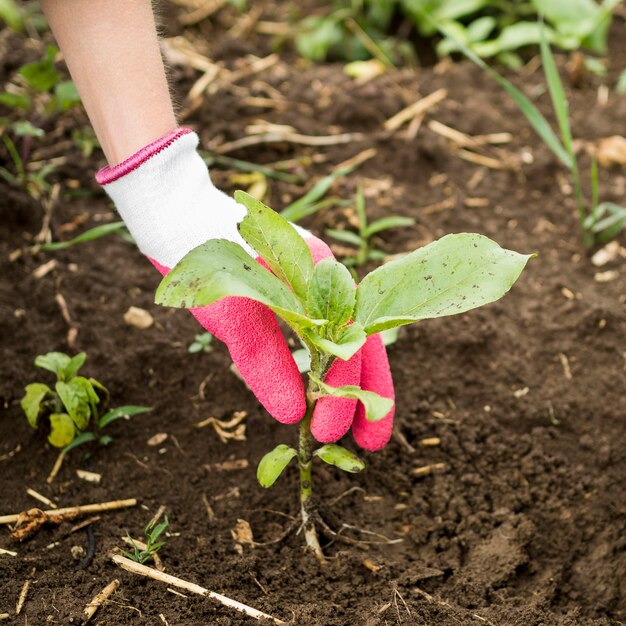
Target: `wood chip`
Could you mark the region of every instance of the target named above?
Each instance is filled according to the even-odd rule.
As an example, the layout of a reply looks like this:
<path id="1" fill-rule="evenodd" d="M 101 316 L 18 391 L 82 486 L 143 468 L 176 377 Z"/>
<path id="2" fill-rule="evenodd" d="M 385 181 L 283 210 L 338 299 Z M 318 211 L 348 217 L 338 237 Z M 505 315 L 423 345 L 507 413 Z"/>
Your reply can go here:
<path id="1" fill-rule="evenodd" d="M 601 139 L 596 143 L 595 150 L 595 155 L 600 166 L 607 168 L 614 166 L 626 166 L 626 137 L 615 135 Z"/>
<path id="2" fill-rule="evenodd" d="M 384 124 L 385 131 L 395 131 L 405 123 L 417 116 L 420 116 L 447 97 L 447 90 L 442 88 L 420 99 L 402 110 L 387 120 Z"/>
<path id="3" fill-rule="evenodd" d="M 564 375 L 567 380 L 572 380 L 573 378 L 570 366 L 568 357 L 563 353 L 559 353 L 559 359 L 563 368 Z"/>
<path id="4" fill-rule="evenodd" d="M 99 484 L 101 480 L 102 476 L 98 473 L 80 469 L 77 469 L 76 472 L 77 475 L 80 479 L 93 484 Z"/>
<path id="5" fill-rule="evenodd" d="M 0 549 L 0 555 L 15 556 L 19 555 L 18 554 L 17 552 L 1 548 Z"/>
<path id="6" fill-rule="evenodd" d="M 436 473 L 442 472 L 447 469 L 447 465 L 444 463 L 437 463 L 428 465 L 416 468 L 411 471 L 411 475 L 418 477 L 424 477 Z"/>
<path id="7" fill-rule="evenodd" d="M 32 276 L 37 279 L 41 279 L 57 267 L 58 263 L 55 259 L 48 261 L 37 268 L 32 272 Z"/>
<path id="8" fill-rule="evenodd" d="M 97 594 L 96 594 L 85 608 L 83 612 L 85 616 L 85 621 L 82 623 L 87 623 L 97 611 L 110 597 L 117 589 L 120 584 L 119 580 L 114 579 Z"/>
<path id="9" fill-rule="evenodd" d="M 599 272 L 594 274 L 594 281 L 601 283 L 605 283 L 610 282 L 619 278 L 619 272 L 616 270 L 608 270 L 604 272 Z"/>
<path id="10" fill-rule="evenodd" d="M 253 533 L 250 525 L 247 521 L 242 519 L 238 519 L 235 528 L 231 529 L 231 534 L 233 538 L 237 543 L 242 544 L 249 545 L 253 547 L 256 545 L 253 538 Z"/>
<path id="11" fill-rule="evenodd" d="M 439 437 L 432 437 L 428 438 L 425 438 L 420 441 L 421 446 L 431 447 L 435 447 L 440 445 L 441 441 Z"/>
<path id="12" fill-rule="evenodd" d="M 32 489 L 26 489 L 26 493 L 40 502 L 44 504 L 52 509 L 56 509 L 57 505 L 53 501 Z"/>
<path id="13" fill-rule="evenodd" d="M 166 441 L 168 437 L 168 433 L 158 433 L 153 436 L 147 440 L 147 445 L 153 447 L 160 445 Z"/>
<path id="14" fill-rule="evenodd" d="M 374 562 L 369 559 L 364 559 L 363 561 L 363 565 L 368 569 L 374 573 L 376 573 L 381 570 L 383 566 L 375 564 Z"/>
<path id="15" fill-rule="evenodd" d="M 626 248 L 624 248 L 616 241 L 612 241 L 600 249 L 591 257 L 591 261 L 594 266 L 601 267 L 609 263 L 618 259 L 619 257 L 626 258 Z"/>
<path id="16" fill-rule="evenodd" d="M 207 470 L 226 471 L 231 471 L 245 469 L 249 466 L 249 460 L 244 458 L 245 459 L 238 459 L 226 461 L 219 463 L 208 465 L 203 465 Z"/>
<path id="17" fill-rule="evenodd" d="M 123 317 L 124 321 L 128 324 L 142 330 L 149 328 L 154 324 L 154 320 L 151 314 L 146 310 L 133 306 L 131 306 L 126 312 Z"/>
<path id="18" fill-rule="evenodd" d="M 16 606 L 16 615 L 19 615 L 24 605 L 30 585 L 31 580 L 26 580 L 23 585 L 20 593 L 18 599 Z"/>

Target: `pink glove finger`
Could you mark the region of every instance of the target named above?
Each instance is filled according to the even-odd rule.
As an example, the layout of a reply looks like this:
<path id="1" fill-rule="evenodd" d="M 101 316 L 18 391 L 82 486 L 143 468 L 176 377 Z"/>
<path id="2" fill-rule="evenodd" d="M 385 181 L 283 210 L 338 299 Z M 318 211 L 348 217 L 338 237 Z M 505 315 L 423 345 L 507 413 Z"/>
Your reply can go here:
<path id="1" fill-rule="evenodd" d="M 335 442 L 346 434 L 353 422 L 357 401 L 352 399 L 327 397 L 317 401 L 313 414 L 311 424 L 311 431 L 315 439 L 323 443 Z M 334 387 L 346 385 L 358 385 L 361 373 L 361 350 L 346 362 L 336 358 L 325 378 L 325 382 Z"/>
<path id="2" fill-rule="evenodd" d="M 369 337 L 361 350 L 362 358 L 360 385 L 362 389 L 375 392 L 384 397 L 395 399 L 393 383 L 385 347 L 379 335 L 374 335 Z M 387 444 L 391 436 L 395 406 L 391 410 L 382 420 L 375 422 L 370 422 L 366 419 L 363 407 L 359 402 L 352 427 L 353 436 L 357 444 L 363 448 L 372 451 L 380 450 Z"/>
<path id="3" fill-rule="evenodd" d="M 209 306 L 190 309 L 202 326 L 226 344 L 232 358 L 242 377 L 266 410 L 281 423 L 292 424 L 302 419 L 306 410 L 305 390 L 302 378 L 272 311 L 263 305 L 248 298 L 226 297 Z M 151 259 L 156 268 L 165 276 L 169 270 Z"/>

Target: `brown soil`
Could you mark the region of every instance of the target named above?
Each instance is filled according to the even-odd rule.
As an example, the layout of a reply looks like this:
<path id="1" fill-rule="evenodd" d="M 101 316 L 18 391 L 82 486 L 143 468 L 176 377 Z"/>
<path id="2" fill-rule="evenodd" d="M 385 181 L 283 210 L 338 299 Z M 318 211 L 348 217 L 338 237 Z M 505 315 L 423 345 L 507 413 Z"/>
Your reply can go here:
<path id="1" fill-rule="evenodd" d="M 626 331 L 624 258 L 596 269 L 580 245 L 572 198 L 558 182 L 564 173 L 505 96 L 482 74 L 467 63 L 417 71 L 394 71 L 359 88 L 335 65 L 315 67 L 281 61 L 261 74 L 237 83 L 254 95 L 264 95 L 261 79 L 293 103 L 284 110 L 263 110 L 244 104 L 237 88 L 213 97 L 186 122 L 200 129 L 205 144 L 240 138 L 246 125 L 259 117 L 313 135 L 347 130 L 365 133 L 362 142 L 316 150 L 290 145 L 249 148 L 233 155 L 259 163 L 322 154 L 327 160 L 306 170 L 315 177 L 369 146 L 378 154 L 333 189 L 338 196 L 352 197 L 359 181 L 369 190 L 368 209 L 374 218 L 391 212 L 415 217 L 417 226 L 384 237 L 383 248 L 395 254 L 452 231 L 478 231 L 515 250 L 539 252 L 511 293 L 499 303 L 463 316 L 427 322 L 404 332 L 389 351 L 397 392 L 397 437 L 380 454 L 365 454 L 367 471 L 352 477 L 317 465 L 315 469 L 324 518 L 336 529 L 346 524 L 403 540 L 395 544 L 328 545 L 329 565 L 323 569 L 304 550 L 301 535 L 264 546 L 237 545 L 231 532 L 241 518 L 249 522 L 257 543 L 276 539 L 297 512 L 295 472 L 289 471 L 271 491 L 258 487 L 254 470 L 261 456 L 279 442 L 293 442 L 296 432 L 271 420 L 229 368 L 229 355 L 220 344 L 210 354 L 188 355 L 187 347 L 199 329 L 190 315 L 151 304 L 159 276 L 131 245 L 114 236 L 54 254 L 30 255 L 27 247 L 42 223 L 42 207 L 1 185 L 0 256 L 0 333 L 3 355 L 0 380 L 0 515 L 37 505 L 26 493 L 28 486 L 65 505 L 137 497 L 139 507 L 102 515 L 93 525 L 97 549 L 91 565 L 78 571 L 70 553 L 72 545 L 88 546 L 85 531 L 64 538 L 69 525 L 41 531 L 29 542 L 17 544 L 0 528 L 0 547 L 18 551 L 17 557 L 0 555 L 0 613 L 13 611 L 24 581 L 32 581 L 22 615 L 7 623 L 80 623 L 83 606 L 114 577 L 121 579 L 121 588 L 93 622 L 107 625 L 168 623 L 233 625 L 253 622 L 204 598 L 175 596 L 163 586 L 117 570 L 107 556 L 127 531 L 137 536 L 160 505 L 166 506 L 173 534 L 161 552 L 167 571 L 300 625 L 347 626 L 398 624 L 522 626 L 609 626 L 626 622 L 626 410 L 624 403 Z M 25 383 L 49 379 L 32 365 L 36 354 L 67 349 L 67 329 L 54 298 L 63 293 L 78 332 L 75 349 L 89 353 L 85 371 L 109 385 L 115 404 L 148 404 L 155 411 L 113 426 L 114 445 L 71 452 L 54 484 L 45 483 L 57 453 L 29 428 L 18 404 Z M 603 79 L 588 77 L 584 86 L 570 91 L 576 137 L 590 139 L 626 133 L 626 98 L 611 91 L 606 107 L 596 103 L 599 84 L 613 84 L 626 59 L 621 22 L 613 40 L 610 75 Z M 94 195 L 81 199 L 64 194 L 51 216 L 55 239 L 72 236 L 60 226 L 87 217 L 78 230 L 113 217 L 109 203 L 90 180 L 96 165 L 70 148 L 56 178 L 77 180 Z M 486 170 L 464 160 L 426 125 L 432 118 L 471 134 L 511 131 L 514 140 L 501 148 L 519 165 L 516 169 Z M 442 87 L 449 89 L 449 97 L 427 117 L 415 141 L 381 132 L 382 122 L 415 99 Z M 224 418 L 246 410 L 247 440 L 223 444 L 210 426 L 198 430 L 193 424 L 210 416 Z M 623 202 L 624 171 L 601 171 L 602 197 Z M 126 325 L 121 317 L 131 304 L 151 311 L 157 324 L 142 331 Z M 242 47 L 223 37 L 207 51 L 233 67 Z M 303 189 L 272 180 L 270 203 L 278 209 Z M 341 210 L 318 214 L 306 224 L 322 235 L 325 226 L 347 223 Z M 99 487 L 77 479 L 77 467 L 102 473 Z M 180 93 L 186 93 L 196 74 L 177 70 L 174 75 Z M 445 470 L 419 479 L 411 471 L 432 463 L 445 463 Z M 542 82 L 536 73 L 516 78 L 529 94 Z M 33 270 L 54 257 L 58 266 L 42 279 L 33 278 Z M 217 183 L 232 191 L 228 171 L 214 170 Z M 149 446 L 147 440 L 160 431 L 170 437 L 160 446 Z M 221 463 L 245 459 L 245 469 L 219 469 Z M 617 271 L 616 279 L 598 283 L 595 273 Z M 440 437 L 438 448 L 419 444 L 426 437 Z M 85 121 L 77 114 L 65 119 L 68 128 Z M 3 73 L 8 76 L 17 63 L 3 59 Z M 378 538 L 345 528 L 346 537 Z M 14 249 L 23 250 L 19 259 L 7 260 Z M 204 496 L 216 515 L 208 518 Z M 536 101 L 547 112 L 546 95 Z"/>

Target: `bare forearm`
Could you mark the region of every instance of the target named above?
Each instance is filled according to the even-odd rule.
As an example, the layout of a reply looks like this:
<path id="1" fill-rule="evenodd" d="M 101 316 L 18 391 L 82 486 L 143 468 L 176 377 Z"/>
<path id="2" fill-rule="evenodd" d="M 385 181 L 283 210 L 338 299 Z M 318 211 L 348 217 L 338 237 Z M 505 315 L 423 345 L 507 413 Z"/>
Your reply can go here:
<path id="1" fill-rule="evenodd" d="M 89 117 L 109 163 L 119 163 L 149 143 L 171 131 L 176 123 L 158 43 L 156 28 L 150 0 L 42 0 L 42 6 L 61 49 Z"/>

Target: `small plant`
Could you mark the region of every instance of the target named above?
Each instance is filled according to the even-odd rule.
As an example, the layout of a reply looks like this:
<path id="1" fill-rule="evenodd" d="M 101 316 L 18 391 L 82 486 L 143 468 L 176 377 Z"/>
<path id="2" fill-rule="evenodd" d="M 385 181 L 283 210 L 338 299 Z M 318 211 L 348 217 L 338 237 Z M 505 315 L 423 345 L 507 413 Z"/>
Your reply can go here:
<path id="1" fill-rule="evenodd" d="M 10 110 L 18 119 L 0 117 L 2 139 L 14 167 L 14 172 L 0 166 L 0 177 L 10 184 L 25 189 L 33 198 L 38 198 L 51 187 L 46 178 L 55 170 L 52 164 L 30 164 L 30 156 L 34 140 L 46 135 L 43 127 L 50 118 L 71 108 L 81 102 L 73 81 L 64 81 L 54 64 L 58 49 L 54 46 L 48 46 L 41 60 L 26 64 L 19 68 L 15 84 L 11 84 L 11 91 L 0 92 L 0 105 Z"/>
<path id="2" fill-rule="evenodd" d="M 316 529 L 317 510 L 313 497 L 312 466 L 315 457 L 348 472 L 359 472 L 365 465 L 355 454 L 336 444 L 328 444 L 315 449 L 310 424 L 316 402 L 323 397 L 340 397 L 356 399 L 362 403 L 368 421 L 379 421 L 390 413 L 394 401 L 356 386 L 332 387 L 323 381 L 335 358 L 348 360 L 362 347 L 369 335 L 425 319 L 461 313 L 496 300 L 503 296 L 517 279 L 530 257 L 500 248 L 495 242 L 476 234 L 449 235 L 371 272 L 357 287 L 347 268 L 333 258 L 327 258 L 314 265 L 311 253 L 306 243 L 288 221 L 254 198 L 238 190 L 234 198 L 249 210 L 239 226 L 240 234 L 270 268 L 270 272 L 254 261 L 240 245 L 224 240 L 210 240 L 189 252 L 162 281 L 156 293 L 157 304 L 187 308 L 209 305 L 226 296 L 251 298 L 269 307 L 294 331 L 310 355 L 309 382 L 306 394 L 307 410 L 301 422 L 298 448 L 281 444 L 263 458 L 258 468 L 258 479 L 262 486 L 270 487 L 293 458 L 297 459 L 300 477 L 300 512 L 307 546 L 322 560 L 323 556 Z"/>
<path id="3" fill-rule="evenodd" d="M 193 342 L 189 345 L 188 350 L 189 353 L 197 353 L 202 352 L 207 353 L 212 351 L 212 345 L 213 335 L 208 332 L 204 332 L 206 333 L 197 334 Z"/>
<path id="4" fill-rule="evenodd" d="M 386 216 L 369 224 L 365 208 L 365 200 L 363 188 L 359 187 L 357 194 L 355 206 L 358 223 L 358 232 L 335 229 L 327 229 L 326 234 L 338 240 L 356 247 L 354 254 L 342 259 L 343 264 L 349 267 L 361 267 L 369 261 L 380 261 L 388 257 L 387 253 L 374 247 L 373 237 L 385 231 L 395 228 L 411 226 L 415 223 L 414 219 L 401 216 Z"/>
<path id="5" fill-rule="evenodd" d="M 80 353 L 72 357 L 60 352 L 51 352 L 36 358 L 35 365 L 55 374 L 57 378 L 54 389 L 43 383 L 36 382 L 27 385 L 21 404 L 30 425 L 34 429 L 45 427 L 49 429 L 48 440 L 50 444 L 58 448 L 63 448 L 65 452 L 85 443 L 95 441 L 102 445 L 108 445 L 112 440 L 111 436 L 101 433 L 107 426 L 118 419 L 150 411 L 152 408 L 130 405 L 107 410 L 109 402 L 109 392 L 100 382 L 93 378 L 87 378 L 77 375 L 85 361 L 86 353 Z"/>
<path id="6" fill-rule="evenodd" d="M 516 87 L 483 61 L 461 42 L 457 40 L 458 48 L 473 62 L 488 73 L 510 96 L 538 135 L 564 166 L 569 170 L 573 185 L 575 200 L 579 218 L 582 242 L 587 248 L 605 242 L 616 236 L 626 225 L 626 208 L 611 202 L 599 202 L 599 185 L 597 163 L 593 159 L 590 172 L 591 192 L 590 198 L 586 199 L 583 190 L 578 159 L 574 146 L 568 109 L 569 105 L 561 79 L 543 25 L 539 24 L 541 34 L 540 41 L 541 58 L 552 105 L 557 122 L 560 140 L 548 121 L 533 103 Z M 445 29 L 441 31 L 449 37 L 454 38 L 453 34 Z"/>
<path id="7" fill-rule="evenodd" d="M 169 525 L 168 517 L 164 515 L 164 520 L 158 524 L 151 520 L 144 530 L 145 543 L 136 541 L 127 533 L 128 542 L 133 546 L 133 552 L 129 552 L 123 551 L 124 556 L 138 563 L 144 564 L 150 561 L 154 561 L 156 556 L 162 547 L 166 544 L 165 540 L 159 541 L 160 536 L 165 532 Z"/>

